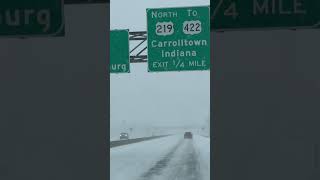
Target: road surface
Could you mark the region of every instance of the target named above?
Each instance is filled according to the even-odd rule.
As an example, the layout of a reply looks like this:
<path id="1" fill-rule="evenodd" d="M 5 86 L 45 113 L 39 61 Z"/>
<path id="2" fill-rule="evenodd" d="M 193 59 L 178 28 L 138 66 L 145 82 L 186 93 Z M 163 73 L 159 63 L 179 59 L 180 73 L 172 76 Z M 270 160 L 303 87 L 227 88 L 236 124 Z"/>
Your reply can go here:
<path id="1" fill-rule="evenodd" d="M 110 170 L 111 180 L 121 180 L 125 179 L 136 180 L 210 180 L 210 139 L 202 136 L 194 135 L 193 139 L 184 139 L 183 134 L 175 135 L 148 141 L 112 148 L 110 150 Z"/>

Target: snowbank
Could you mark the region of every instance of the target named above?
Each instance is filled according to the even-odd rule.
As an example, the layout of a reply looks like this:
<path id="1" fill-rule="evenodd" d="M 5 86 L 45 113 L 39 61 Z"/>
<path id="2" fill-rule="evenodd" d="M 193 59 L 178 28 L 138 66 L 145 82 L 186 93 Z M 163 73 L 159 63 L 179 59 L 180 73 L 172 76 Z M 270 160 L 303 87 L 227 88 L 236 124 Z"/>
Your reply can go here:
<path id="1" fill-rule="evenodd" d="M 202 137 L 204 136 L 194 135 L 193 139 L 194 139 L 193 141 L 196 153 L 198 155 L 198 159 L 200 166 L 200 171 L 202 178 L 202 180 L 210 180 L 210 138 Z"/>

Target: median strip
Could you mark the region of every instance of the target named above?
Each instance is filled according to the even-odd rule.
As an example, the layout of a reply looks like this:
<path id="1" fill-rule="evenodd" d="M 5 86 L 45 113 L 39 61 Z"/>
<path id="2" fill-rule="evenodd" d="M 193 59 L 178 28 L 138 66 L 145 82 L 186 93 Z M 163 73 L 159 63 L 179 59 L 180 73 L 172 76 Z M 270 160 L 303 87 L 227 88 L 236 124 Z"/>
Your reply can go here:
<path id="1" fill-rule="evenodd" d="M 160 135 L 162 136 L 157 136 L 147 137 L 139 138 L 124 140 L 110 141 L 110 148 L 111 148 L 124 145 L 135 143 L 139 143 L 138 142 L 150 140 L 163 137 L 169 136 L 171 135 Z"/>

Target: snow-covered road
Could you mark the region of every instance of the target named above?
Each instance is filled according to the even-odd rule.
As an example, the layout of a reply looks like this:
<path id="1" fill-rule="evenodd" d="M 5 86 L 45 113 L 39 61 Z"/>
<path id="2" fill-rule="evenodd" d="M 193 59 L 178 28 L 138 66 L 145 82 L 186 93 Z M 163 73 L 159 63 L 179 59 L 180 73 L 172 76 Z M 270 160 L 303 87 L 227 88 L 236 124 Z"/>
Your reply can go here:
<path id="1" fill-rule="evenodd" d="M 147 141 L 113 148 L 110 149 L 110 180 L 122 180 L 126 179 L 135 180 L 210 180 L 210 139 L 198 135 L 194 135 L 193 139 L 184 139 L 182 134 L 175 135 L 166 137 Z"/>

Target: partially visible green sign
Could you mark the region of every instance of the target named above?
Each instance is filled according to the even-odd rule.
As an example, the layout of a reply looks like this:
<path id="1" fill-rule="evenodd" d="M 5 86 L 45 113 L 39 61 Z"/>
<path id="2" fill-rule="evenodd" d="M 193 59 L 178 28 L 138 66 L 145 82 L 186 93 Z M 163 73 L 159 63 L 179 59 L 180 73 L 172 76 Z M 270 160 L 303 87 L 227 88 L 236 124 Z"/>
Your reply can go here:
<path id="1" fill-rule="evenodd" d="M 317 28 L 320 24 L 320 0 L 211 0 L 211 28 L 214 30 L 222 30 L 255 29 L 289 29 L 312 28 Z"/>
<path id="2" fill-rule="evenodd" d="M 60 36 L 64 35 L 64 0 L 0 0 L 0 36 L 9 37 L 21 37 L 44 36 Z"/>
<path id="3" fill-rule="evenodd" d="M 175 71 L 210 70 L 210 10 L 209 6 L 201 6 L 199 7 L 185 7 L 175 8 L 153 9 L 147 9 L 147 23 L 148 45 L 148 72 Z"/>
<path id="4" fill-rule="evenodd" d="M 110 33 L 110 72 L 113 73 L 128 73 L 130 72 L 129 53 L 129 31 L 127 30 L 112 30 Z"/>

